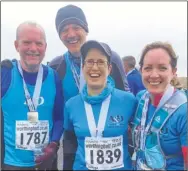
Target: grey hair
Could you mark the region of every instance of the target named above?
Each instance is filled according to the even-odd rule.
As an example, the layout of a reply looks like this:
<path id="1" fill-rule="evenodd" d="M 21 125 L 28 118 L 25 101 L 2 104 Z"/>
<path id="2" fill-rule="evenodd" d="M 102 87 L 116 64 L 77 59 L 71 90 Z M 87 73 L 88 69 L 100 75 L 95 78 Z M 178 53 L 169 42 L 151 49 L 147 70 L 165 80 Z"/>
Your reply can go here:
<path id="1" fill-rule="evenodd" d="M 16 34 L 16 40 L 20 39 L 19 38 L 19 35 L 22 30 L 23 26 L 27 26 L 26 25 L 35 27 L 40 29 L 43 34 L 45 42 L 46 42 L 46 35 L 44 30 L 43 27 L 34 21 L 26 21 L 22 23 L 17 27 Z"/>
<path id="2" fill-rule="evenodd" d="M 122 58 L 123 62 L 125 62 L 125 60 L 130 68 L 135 68 L 136 62 L 135 58 L 132 56 L 126 56 Z"/>

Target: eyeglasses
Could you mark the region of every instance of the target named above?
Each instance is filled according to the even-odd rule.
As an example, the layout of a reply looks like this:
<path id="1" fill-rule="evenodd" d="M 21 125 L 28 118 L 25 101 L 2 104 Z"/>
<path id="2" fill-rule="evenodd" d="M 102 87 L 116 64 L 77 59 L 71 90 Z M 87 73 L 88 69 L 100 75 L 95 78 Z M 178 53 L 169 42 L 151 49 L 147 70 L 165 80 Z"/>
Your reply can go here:
<path id="1" fill-rule="evenodd" d="M 97 64 L 98 68 L 102 68 L 106 66 L 108 63 L 108 61 L 105 61 L 100 59 L 96 61 L 95 61 L 91 59 L 92 60 L 85 60 L 84 63 L 86 66 L 86 67 L 91 68 L 93 67 L 95 63 Z"/>

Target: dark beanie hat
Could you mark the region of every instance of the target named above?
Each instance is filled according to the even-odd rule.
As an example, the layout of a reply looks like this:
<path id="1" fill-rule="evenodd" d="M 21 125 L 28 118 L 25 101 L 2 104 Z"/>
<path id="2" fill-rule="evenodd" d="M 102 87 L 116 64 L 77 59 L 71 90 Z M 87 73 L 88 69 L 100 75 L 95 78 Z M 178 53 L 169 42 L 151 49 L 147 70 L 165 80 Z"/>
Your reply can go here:
<path id="1" fill-rule="evenodd" d="M 81 49 L 82 61 L 84 62 L 86 57 L 89 50 L 95 48 L 99 50 L 104 53 L 107 58 L 108 62 L 111 63 L 111 58 L 112 52 L 110 47 L 105 43 L 96 41 L 97 40 L 90 40 L 86 42 L 82 45 Z"/>
<path id="2" fill-rule="evenodd" d="M 88 31 L 88 24 L 84 13 L 81 8 L 78 7 L 73 5 L 68 5 L 59 9 L 56 15 L 55 23 L 56 25 L 56 29 L 59 35 L 60 35 L 62 29 L 65 25 L 70 24 L 77 24 L 81 26 L 87 33 Z"/>

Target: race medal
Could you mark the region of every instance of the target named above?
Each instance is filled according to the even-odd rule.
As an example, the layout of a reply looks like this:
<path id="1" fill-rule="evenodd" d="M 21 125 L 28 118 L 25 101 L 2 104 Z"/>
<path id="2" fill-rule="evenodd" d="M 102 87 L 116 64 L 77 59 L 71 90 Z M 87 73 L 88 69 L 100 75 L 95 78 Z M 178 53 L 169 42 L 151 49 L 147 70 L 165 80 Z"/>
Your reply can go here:
<path id="1" fill-rule="evenodd" d="M 28 121 L 33 122 L 37 122 L 38 120 L 38 112 L 29 112 L 27 113 Z"/>
<path id="2" fill-rule="evenodd" d="M 15 140 L 15 147 L 16 149 L 25 150 L 34 150 L 38 148 L 42 148 L 46 146 L 49 142 L 49 121 L 45 120 L 40 121 L 40 120 L 36 122 L 24 121 L 16 121 L 15 127 L 16 125 Z"/>
<path id="3" fill-rule="evenodd" d="M 116 169 L 124 167 L 123 156 L 124 156 L 123 151 L 123 136 L 119 136 L 117 137 L 86 137 L 85 140 L 85 155 L 86 167 L 90 170 L 109 170 Z"/>

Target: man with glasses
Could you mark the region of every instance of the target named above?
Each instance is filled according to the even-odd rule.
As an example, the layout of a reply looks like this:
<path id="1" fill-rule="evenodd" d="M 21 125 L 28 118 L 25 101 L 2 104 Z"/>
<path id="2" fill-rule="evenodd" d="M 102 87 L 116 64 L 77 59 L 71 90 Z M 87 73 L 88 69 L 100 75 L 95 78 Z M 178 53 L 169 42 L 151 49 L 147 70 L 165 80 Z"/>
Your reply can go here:
<path id="1" fill-rule="evenodd" d="M 89 32 L 88 25 L 85 15 L 81 8 L 73 5 L 67 5 L 67 6 L 60 8 L 57 13 L 55 21 L 56 29 L 60 39 L 67 48 L 68 50 L 67 52 L 53 59 L 49 64 L 50 66 L 58 72 L 62 82 L 64 97 L 64 102 L 65 102 L 72 97 L 77 95 L 81 90 L 85 82 L 81 70 L 81 55 L 80 50 L 82 45 L 86 42 L 86 38 Z M 119 56 L 116 52 L 112 51 L 112 70 L 110 74 L 114 80 L 116 89 L 117 88 L 125 91 L 129 91 L 127 81 L 124 75 L 124 71 L 122 62 Z M 65 151 L 68 150 L 64 147 L 64 169 L 68 170 L 72 170 L 72 163 L 67 163 L 65 158 L 72 158 L 72 162 L 74 160 L 74 156 L 71 155 L 74 153 L 77 146 L 76 141 L 74 135 L 70 135 L 65 132 L 64 135 L 64 146 L 69 145 L 73 151 Z M 60 161 L 63 159 L 59 159 Z"/>
<path id="2" fill-rule="evenodd" d="M 93 40 L 90 40 L 83 44 L 81 48 L 82 60 L 82 70 L 86 83 L 80 93 L 66 102 L 64 112 L 64 130 L 67 132 L 71 132 L 75 133 L 78 144 L 75 155 L 75 158 L 73 166 L 73 170 L 115 170 L 119 169 L 124 170 L 132 170 L 132 164 L 130 156 L 128 152 L 128 134 L 127 136 L 129 119 L 134 115 L 136 108 L 136 99 L 133 94 L 114 88 L 114 81 L 109 75 L 112 68 L 111 61 L 111 52 L 110 48 L 107 44 Z M 66 157 L 66 163 L 71 159 Z M 71 147 L 67 145 L 65 148 L 66 150 Z"/>

